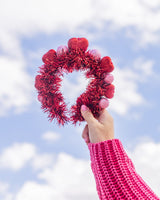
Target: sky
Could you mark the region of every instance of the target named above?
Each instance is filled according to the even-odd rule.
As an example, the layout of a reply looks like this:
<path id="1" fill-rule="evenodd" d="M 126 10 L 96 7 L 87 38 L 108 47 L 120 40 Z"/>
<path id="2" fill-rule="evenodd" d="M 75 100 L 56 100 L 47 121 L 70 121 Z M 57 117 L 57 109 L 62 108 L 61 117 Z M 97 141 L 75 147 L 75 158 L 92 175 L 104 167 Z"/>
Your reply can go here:
<path id="1" fill-rule="evenodd" d="M 62 200 L 98 200 L 94 177 L 90 165 L 90 157 L 88 148 L 81 136 L 85 123 L 75 126 L 69 124 L 60 128 L 55 121 L 49 122 L 46 114 L 41 110 L 41 106 L 37 99 L 37 92 L 33 85 L 39 67 L 43 64 L 41 59 L 44 53 L 61 45 L 67 45 L 68 40 L 73 37 L 86 37 L 89 42 L 89 49 L 97 49 L 101 52 L 101 56 L 110 56 L 115 67 L 114 74 L 115 96 L 110 101 L 108 110 L 114 119 L 115 131 L 115 138 L 120 139 L 126 151 L 133 162 L 137 171 L 156 194 L 160 196 L 160 122 L 159 118 L 160 106 L 160 69 L 159 65 L 160 39 L 160 0 L 154 0 L 84 0 L 44 0 L 13 0 L 0 0 L 0 128 L 0 199 L 7 200 L 51 200 L 55 199 Z M 69 107 L 75 100 L 84 91 L 88 83 L 85 79 L 82 72 L 74 72 L 64 76 L 61 90 Z"/>

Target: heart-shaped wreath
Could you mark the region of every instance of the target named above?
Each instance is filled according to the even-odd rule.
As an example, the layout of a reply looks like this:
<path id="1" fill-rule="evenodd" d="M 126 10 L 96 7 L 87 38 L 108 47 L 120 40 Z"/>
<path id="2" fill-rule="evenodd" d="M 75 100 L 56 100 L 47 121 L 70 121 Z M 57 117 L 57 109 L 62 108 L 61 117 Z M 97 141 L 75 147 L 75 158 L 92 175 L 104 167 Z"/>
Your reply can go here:
<path id="1" fill-rule="evenodd" d="M 45 64 L 38 68 L 40 74 L 36 76 L 35 81 L 35 87 L 38 91 L 38 99 L 41 103 L 41 107 L 44 111 L 48 113 L 48 116 L 51 121 L 56 117 L 58 124 L 64 125 L 67 122 L 71 122 L 76 125 L 77 122 L 85 121 L 81 114 L 80 109 L 83 104 L 90 108 L 94 116 L 94 117 L 98 117 L 101 110 L 109 105 L 108 98 L 112 98 L 114 95 L 114 85 L 112 84 L 113 76 L 110 72 L 112 72 L 114 68 L 113 64 L 110 57 L 106 56 L 101 59 L 101 56 L 98 50 L 87 50 L 89 44 L 87 38 L 71 38 L 68 42 L 68 46 L 62 46 L 58 47 L 57 52 L 52 49 L 42 56 L 42 60 Z M 68 110 L 62 94 L 60 90 L 62 79 L 65 73 L 72 73 L 74 70 L 79 71 L 84 71 L 86 78 L 90 78 L 90 81 L 86 89 L 77 99 L 75 105 L 71 106 L 70 110 Z"/>

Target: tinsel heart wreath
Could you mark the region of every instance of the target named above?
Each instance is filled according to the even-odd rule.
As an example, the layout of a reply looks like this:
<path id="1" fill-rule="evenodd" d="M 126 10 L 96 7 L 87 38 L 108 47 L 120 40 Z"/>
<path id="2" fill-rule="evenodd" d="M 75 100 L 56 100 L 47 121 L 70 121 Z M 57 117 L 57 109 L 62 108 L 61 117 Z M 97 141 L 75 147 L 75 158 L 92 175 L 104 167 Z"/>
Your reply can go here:
<path id="1" fill-rule="evenodd" d="M 91 50 L 87 50 L 89 44 L 87 38 L 71 38 L 68 42 L 68 46 L 59 46 L 57 51 L 50 49 L 47 53 L 43 55 L 42 60 L 45 63 L 39 69 L 38 74 L 35 79 L 35 87 L 38 91 L 38 99 L 41 103 L 41 107 L 43 111 L 48 113 L 49 120 L 57 119 L 58 125 L 63 125 L 68 122 L 71 122 L 76 125 L 77 122 L 85 121 L 81 114 L 80 109 L 83 104 L 89 107 L 95 117 L 98 117 L 101 110 L 109 105 L 108 98 L 112 98 L 114 95 L 114 86 L 112 83 L 113 75 L 109 73 L 115 69 L 110 57 L 106 56 L 102 58 L 98 50 L 95 49 Z M 91 79 L 86 89 L 77 99 L 75 104 L 71 106 L 70 110 L 68 110 L 62 94 L 60 90 L 62 79 L 65 73 L 72 73 L 74 70 L 79 71 L 84 71 L 85 77 Z"/>

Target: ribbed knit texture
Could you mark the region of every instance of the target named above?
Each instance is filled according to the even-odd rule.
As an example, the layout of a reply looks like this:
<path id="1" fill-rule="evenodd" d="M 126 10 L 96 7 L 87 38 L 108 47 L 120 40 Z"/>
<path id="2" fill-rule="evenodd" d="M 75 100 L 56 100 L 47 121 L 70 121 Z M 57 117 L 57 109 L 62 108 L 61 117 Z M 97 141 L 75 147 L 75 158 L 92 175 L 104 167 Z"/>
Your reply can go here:
<path id="1" fill-rule="evenodd" d="M 98 193 L 100 200 L 160 200 L 154 193 L 150 188 L 136 172 L 135 168 L 131 160 L 126 153 L 120 140 L 118 139 L 108 140 L 103 142 L 97 143 L 88 143 L 88 147 L 90 151 L 91 163 L 91 167 L 94 174 L 95 179 Z"/>

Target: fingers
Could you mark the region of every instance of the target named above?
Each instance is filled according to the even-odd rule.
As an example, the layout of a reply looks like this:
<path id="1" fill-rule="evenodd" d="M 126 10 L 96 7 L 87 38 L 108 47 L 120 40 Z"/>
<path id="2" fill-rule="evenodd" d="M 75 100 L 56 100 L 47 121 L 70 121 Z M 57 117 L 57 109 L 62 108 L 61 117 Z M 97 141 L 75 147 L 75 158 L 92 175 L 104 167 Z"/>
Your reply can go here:
<path id="1" fill-rule="evenodd" d="M 100 111 L 100 115 L 98 119 L 99 122 L 104 125 L 105 124 L 108 122 L 109 123 L 113 123 L 113 118 L 112 117 L 106 109 L 102 109 L 104 110 Z"/>
<path id="2" fill-rule="evenodd" d="M 99 112 L 99 116 L 100 116 L 104 113 L 106 109 L 105 108 L 100 111 Z"/>
<path id="3" fill-rule="evenodd" d="M 92 113 L 87 106 L 83 105 L 81 107 L 81 113 L 83 117 L 90 127 L 90 124 L 92 127 L 92 124 L 97 123 L 97 121 L 94 117 Z"/>
<path id="4" fill-rule="evenodd" d="M 82 137 L 88 145 L 89 142 L 90 144 L 89 133 L 88 126 L 87 123 L 82 133 Z"/>
<path id="5" fill-rule="evenodd" d="M 88 128 L 88 126 L 87 123 L 82 133 L 82 137 L 84 140 L 87 136 Z"/>
<path id="6" fill-rule="evenodd" d="M 94 127 L 96 127 L 99 120 L 100 119 L 103 117 L 100 117 L 105 115 L 105 111 L 106 109 L 104 108 L 108 107 L 109 103 L 108 99 L 106 97 L 102 97 L 102 98 L 99 103 L 99 105 L 102 109 L 99 113 L 99 117 L 97 122 L 97 118 L 94 118 L 93 114 L 92 113 L 87 106 L 83 105 L 81 107 L 81 113 L 83 117 L 88 124 L 90 128 L 94 129 Z M 83 130 L 85 130 L 88 128 L 84 127 L 87 128 Z"/>

